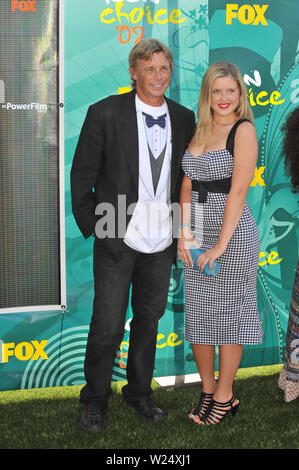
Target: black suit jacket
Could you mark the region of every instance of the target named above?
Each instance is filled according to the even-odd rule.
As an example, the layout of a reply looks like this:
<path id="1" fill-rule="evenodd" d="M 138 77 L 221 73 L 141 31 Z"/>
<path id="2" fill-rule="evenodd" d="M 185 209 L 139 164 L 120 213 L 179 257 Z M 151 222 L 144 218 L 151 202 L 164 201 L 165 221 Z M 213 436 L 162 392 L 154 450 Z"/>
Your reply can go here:
<path id="1" fill-rule="evenodd" d="M 116 238 L 95 239 L 100 244 L 117 260 L 125 233 L 118 235 L 118 195 L 126 195 L 125 213 L 130 204 L 137 203 L 138 199 L 139 164 L 137 120 L 135 102 L 135 89 L 131 93 L 110 96 L 90 106 L 80 134 L 71 170 L 71 185 L 72 207 L 73 213 L 78 226 L 84 237 L 87 238 L 95 232 L 95 225 L 99 217 L 95 215 L 95 208 L 100 203 L 111 203 L 115 209 L 115 228 Z M 166 98 L 170 116 L 172 132 L 171 189 L 171 203 L 179 201 L 181 183 L 183 174 L 181 168 L 181 160 L 185 150 L 193 135 L 195 127 L 195 117 L 193 112 L 171 100 Z M 126 227 L 130 221 L 131 215 L 126 215 Z"/>

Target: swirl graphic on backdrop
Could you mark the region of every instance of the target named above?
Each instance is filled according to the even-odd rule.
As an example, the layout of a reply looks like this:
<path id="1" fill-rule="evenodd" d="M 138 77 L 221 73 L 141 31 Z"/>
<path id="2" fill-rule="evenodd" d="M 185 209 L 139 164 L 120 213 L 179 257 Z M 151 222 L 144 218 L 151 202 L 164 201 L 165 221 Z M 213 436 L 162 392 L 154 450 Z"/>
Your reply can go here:
<path id="1" fill-rule="evenodd" d="M 22 378 L 21 389 L 62 386 L 82 384 L 85 380 L 83 367 L 89 326 L 81 326 L 67 329 L 51 337 L 48 341 L 45 350 L 48 356 L 48 360 L 29 361 Z"/>
<path id="2" fill-rule="evenodd" d="M 70 328 L 51 337 L 48 341 L 45 349 L 48 359 L 46 360 L 39 359 L 36 361 L 29 361 L 22 378 L 21 389 L 79 385 L 85 383 L 84 370 L 84 362 L 89 325 Z M 113 370 L 114 373 L 113 380 L 125 380 L 126 376 L 125 371 L 115 363 Z"/>
<path id="3" fill-rule="evenodd" d="M 181 261 L 177 260 L 178 268 L 173 268 L 172 271 L 170 281 L 169 290 L 168 294 L 167 307 L 175 311 L 184 311 L 184 288 L 183 267 Z"/>

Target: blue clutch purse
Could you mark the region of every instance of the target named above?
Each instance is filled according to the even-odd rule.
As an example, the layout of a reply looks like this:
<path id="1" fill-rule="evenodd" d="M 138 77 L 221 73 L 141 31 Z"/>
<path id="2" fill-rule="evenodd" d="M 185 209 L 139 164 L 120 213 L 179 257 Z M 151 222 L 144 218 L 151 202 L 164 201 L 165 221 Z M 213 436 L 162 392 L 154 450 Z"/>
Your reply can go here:
<path id="1" fill-rule="evenodd" d="M 218 273 L 220 269 L 220 263 L 214 260 L 212 269 L 209 268 L 209 263 L 207 263 L 202 273 L 210 277 L 215 277 Z M 194 265 L 193 263 L 193 268 L 197 270 L 199 270 L 197 263 L 197 260 L 199 256 L 203 253 L 204 253 L 204 250 L 199 249 L 195 247 L 190 247 L 190 251 L 192 258 Z"/>

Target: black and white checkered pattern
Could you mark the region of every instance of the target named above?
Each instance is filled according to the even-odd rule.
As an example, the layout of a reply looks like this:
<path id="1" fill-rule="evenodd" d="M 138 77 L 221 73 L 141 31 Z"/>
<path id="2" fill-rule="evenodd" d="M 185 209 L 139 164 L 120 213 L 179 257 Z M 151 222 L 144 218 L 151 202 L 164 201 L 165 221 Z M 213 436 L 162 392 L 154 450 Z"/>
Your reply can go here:
<path id="1" fill-rule="evenodd" d="M 194 344 L 207 344 L 216 345 L 227 344 L 257 344 L 262 342 L 263 333 L 257 307 L 256 283 L 259 254 L 259 237 L 257 227 L 249 207 L 246 203 L 239 223 L 227 247 L 226 251 L 218 260 L 221 266 L 218 275 L 214 278 L 210 278 L 192 268 L 184 267 L 185 291 L 185 310 L 186 314 L 185 327 L 186 340 Z M 192 192 L 191 213 L 191 221 L 192 233 L 201 246 L 205 250 L 214 246 L 217 242 L 222 224 L 227 194 L 219 193 L 208 193 L 207 200 L 204 204 L 198 202 L 198 196 L 197 192 Z M 196 156 L 187 151 L 183 158 L 182 166 L 185 173 L 189 178 L 206 181 L 226 178 L 232 176 L 233 166 L 233 158 L 228 150 L 224 149 Z"/>

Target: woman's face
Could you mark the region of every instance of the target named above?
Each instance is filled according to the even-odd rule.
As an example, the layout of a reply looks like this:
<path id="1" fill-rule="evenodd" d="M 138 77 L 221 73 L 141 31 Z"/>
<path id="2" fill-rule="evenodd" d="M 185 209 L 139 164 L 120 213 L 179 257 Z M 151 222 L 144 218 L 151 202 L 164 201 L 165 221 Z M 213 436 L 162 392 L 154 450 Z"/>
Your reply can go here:
<path id="1" fill-rule="evenodd" d="M 230 76 L 220 77 L 214 80 L 212 84 L 211 91 L 211 107 L 213 111 L 215 117 L 215 114 L 224 117 L 234 113 L 237 108 L 239 104 L 240 98 L 240 91 L 237 81 Z"/>

